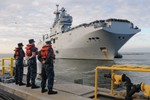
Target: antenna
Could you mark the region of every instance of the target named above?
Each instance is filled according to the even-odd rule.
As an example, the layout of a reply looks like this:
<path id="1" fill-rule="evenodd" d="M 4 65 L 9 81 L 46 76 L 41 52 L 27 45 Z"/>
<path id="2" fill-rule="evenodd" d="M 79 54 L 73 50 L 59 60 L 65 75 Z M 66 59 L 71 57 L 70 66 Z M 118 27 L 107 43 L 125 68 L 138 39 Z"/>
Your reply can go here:
<path id="1" fill-rule="evenodd" d="M 59 6 L 60 5 L 56 4 L 57 8 L 57 12 L 58 12 L 58 8 Z"/>

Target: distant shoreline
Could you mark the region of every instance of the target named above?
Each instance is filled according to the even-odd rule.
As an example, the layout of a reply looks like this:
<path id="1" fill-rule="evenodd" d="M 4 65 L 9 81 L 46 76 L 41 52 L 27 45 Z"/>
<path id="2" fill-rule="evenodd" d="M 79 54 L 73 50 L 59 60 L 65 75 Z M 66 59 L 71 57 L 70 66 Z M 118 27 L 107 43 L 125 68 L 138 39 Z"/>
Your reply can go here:
<path id="1" fill-rule="evenodd" d="M 125 55 L 139 55 L 150 54 L 150 52 L 119 52 L 120 54 Z"/>
<path id="2" fill-rule="evenodd" d="M 0 54 L 0 59 L 6 57 L 13 57 L 13 54 L 8 54 L 10 53 L 6 54 Z"/>

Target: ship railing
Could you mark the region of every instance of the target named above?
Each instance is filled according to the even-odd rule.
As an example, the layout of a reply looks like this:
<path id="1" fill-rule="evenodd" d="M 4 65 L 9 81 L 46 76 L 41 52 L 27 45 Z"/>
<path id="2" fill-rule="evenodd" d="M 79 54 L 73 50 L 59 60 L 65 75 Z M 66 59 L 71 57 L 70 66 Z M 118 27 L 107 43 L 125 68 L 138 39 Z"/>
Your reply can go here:
<path id="1" fill-rule="evenodd" d="M 104 20 L 98 20 L 94 21 L 88 24 L 86 23 L 84 23 L 75 27 L 73 27 L 70 29 L 64 32 L 67 32 L 75 29 L 83 26 L 85 27 L 94 26 L 94 28 L 102 27 L 106 27 L 106 24 Z M 98 24 L 96 27 L 95 24 Z"/>
<path id="2" fill-rule="evenodd" d="M 94 26 L 95 24 L 96 23 L 101 24 L 97 26 L 100 27 L 105 27 L 106 25 L 104 24 L 106 24 L 104 20 L 98 20 L 94 21 L 88 24 L 86 23 L 84 23 L 75 27 L 73 27 L 70 29 L 64 32 L 67 32 L 75 29 L 83 26 L 85 27 Z M 97 28 L 97 27 L 96 26 L 96 28 Z"/>
<path id="3" fill-rule="evenodd" d="M 85 27 L 87 24 L 83 23 L 85 24 L 82 24 L 72 28 L 69 30 L 67 31 L 70 31 L 83 26 Z"/>
<path id="4" fill-rule="evenodd" d="M 3 58 L 1 59 L 2 67 L 2 75 L 4 75 L 5 71 L 6 68 L 10 69 L 10 76 L 13 76 L 13 72 L 14 62 L 14 58 Z M 9 65 L 5 65 L 5 61 L 10 61 L 10 64 Z"/>
<path id="5" fill-rule="evenodd" d="M 107 22 L 111 21 L 115 21 L 124 22 L 131 23 L 131 22 L 125 19 L 115 19 L 111 18 L 106 20 Z"/>
<path id="6" fill-rule="evenodd" d="M 49 36 L 51 37 L 50 38 L 56 35 L 57 34 L 53 34 Z"/>
<path id="7" fill-rule="evenodd" d="M 114 75 L 115 74 L 114 71 L 121 71 L 136 72 L 150 72 L 150 66 L 137 66 L 123 65 L 114 65 L 110 67 L 108 66 L 97 66 L 95 70 L 95 80 L 94 95 L 94 100 L 98 100 L 100 99 L 97 99 L 98 93 L 98 71 L 101 70 L 110 70 L 111 71 L 111 75 Z M 111 84 L 110 95 L 114 95 L 114 81 L 115 80 L 111 79 Z"/>

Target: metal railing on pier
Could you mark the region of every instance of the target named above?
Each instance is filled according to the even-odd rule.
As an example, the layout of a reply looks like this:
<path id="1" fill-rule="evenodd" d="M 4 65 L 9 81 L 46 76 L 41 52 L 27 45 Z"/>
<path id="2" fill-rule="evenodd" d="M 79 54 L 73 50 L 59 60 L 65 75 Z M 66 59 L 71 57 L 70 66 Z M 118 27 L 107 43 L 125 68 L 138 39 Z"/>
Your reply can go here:
<path id="1" fill-rule="evenodd" d="M 121 65 L 114 65 L 110 67 L 108 66 L 97 66 L 95 70 L 95 81 L 94 96 L 94 100 L 98 100 L 100 99 L 97 99 L 98 91 L 98 71 L 101 70 L 110 70 L 111 71 L 111 75 L 115 75 L 114 71 L 123 71 L 138 72 L 150 72 L 150 67 L 146 66 L 135 66 Z M 143 90 L 144 94 L 144 95 L 149 96 L 150 96 L 150 86 L 143 83 L 141 86 L 141 90 Z M 114 95 L 114 87 L 115 79 L 112 79 L 116 77 L 112 77 L 111 77 L 111 86 L 110 95 Z M 117 77 L 116 76 L 118 83 L 121 82 L 119 80 L 120 78 L 118 74 Z M 145 88 L 146 87 L 146 89 L 142 89 Z"/>
<path id="2" fill-rule="evenodd" d="M 5 68 L 11 69 L 10 70 L 10 76 L 13 76 L 13 72 L 14 62 L 14 58 L 3 58 L 1 59 L 2 67 L 2 74 L 3 76 L 5 72 Z M 5 60 L 10 61 L 10 64 L 9 65 L 5 65 L 5 61 L 7 61 Z"/>

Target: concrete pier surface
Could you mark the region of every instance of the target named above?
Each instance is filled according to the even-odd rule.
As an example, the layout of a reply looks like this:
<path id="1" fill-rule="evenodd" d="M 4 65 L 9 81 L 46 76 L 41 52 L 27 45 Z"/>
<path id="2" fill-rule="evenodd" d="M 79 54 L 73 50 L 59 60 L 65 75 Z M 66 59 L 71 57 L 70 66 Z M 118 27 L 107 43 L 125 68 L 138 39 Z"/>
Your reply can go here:
<path id="1" fill-rule="evenodd" d="M 94 87 L 71 83 L 58 83 L 54 85 L 54 90 L 58 91 L 58 94 L 52 95 L 48 95 L 46 91 L 46 93 L 41 93 L 41 88 L 35 89 L 31 89 L 30 87 L 22 86 L 15 85 L 15 83 L 7 83 L 9 84 L 4 83 L 0 83 L 0 90 L 3 90 L 7 92 L 17 96 L 18 97 L 22 98 L 24 100 L 94 100 Z M 110 95 L 110 91 L 109 89 L 99 88 L 98 97 L 101 100 L 124 100 L 125 94 L 126 94 L 125 91 L 126 90 L 120 91 L 115 92 L 115 95 Z M 136 93 L 133 97 L 135 98 L 132 100 L 147 100 L 147 98 L 143 98 L 143 94 L 142 96 Z"/>
<path id="2" fill-rule="evenodd" d="M 4 84 L 5 83 L 0 83 L 0 89 L 1 89 L 17 96 L 22 98 L 26 100 L 61 100 L 59 99 L 64 100 L 93 100 L 87 97 L 86 96 L 92 92 L 93 92 L 94 88 L 93 88 L 86 86 L 85 87 L 81 85 L 69 84 L 57 84 L 56 83 L 55 88 L 54 90 L 58 91 L 58 94 L 52 95 L 48 95 L 46 91 L 46 93 L 41 93 L 41 89 L 40 88 L 38 89 L 31 89 L 30 87 L 22 86 L 15 85 L 14 83 Z"/>
<path id="3" fill-rule="evenodd" d="M 0 90 L 3 90 L 18 97 L 23 98 L 21 99 L 16 99 L 19 100 L 53 100 L 94 100 L 94 87 L 92 86 L 87 86 L 85 85 L 72 83 L 59 80 L 55 81 L 54 86 L 54 90 L 58 91 L 58 94 L 52 95 L 48 95 L 47 92 L 43 93 L 41 93 L 41 88 L 35 89 L 31 89 L 31 87 L 21 86 L 17 85 L 14 83 L 6 83 L 0 82 Z M 113 91 L 116 93 L 113 95 L 110 94 L 110 89 L 100 88 L 98 88 L 98 98 L 101 100 L 124 100 L 126 93 L 125 89 L 117 91 Z M 148 99 L 144 97 L 142 92 L 138 93 L 133 94 L 134 100 L 146 100 Z M 37 85 L 40 85 L 41 82 L 42 81 L 37 79 L 36 82 Z M 25 81 L 25 75 L 24 77 L 24 83 Z"/>

